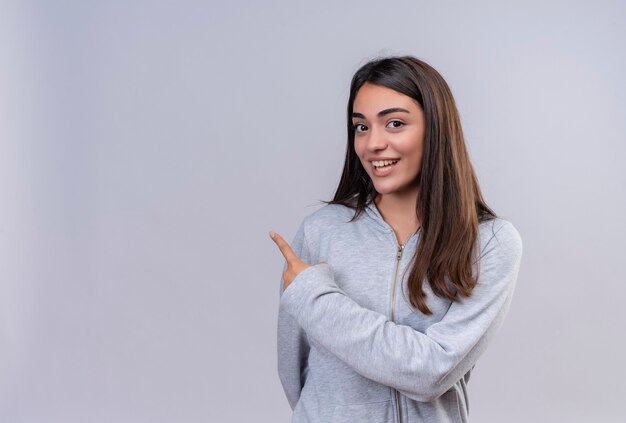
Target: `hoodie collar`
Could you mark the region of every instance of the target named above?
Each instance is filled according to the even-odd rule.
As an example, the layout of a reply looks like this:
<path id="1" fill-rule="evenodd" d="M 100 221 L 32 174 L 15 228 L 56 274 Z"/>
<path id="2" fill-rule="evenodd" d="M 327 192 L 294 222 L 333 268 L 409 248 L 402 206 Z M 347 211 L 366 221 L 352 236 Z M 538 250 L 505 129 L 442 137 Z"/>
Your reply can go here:
<path id="1" fill-rule="evenodd" d="M 391 226 L 383 219 L 381 214 L 373 200 L 372 200 L 365 206 L 365 211 L 370 219 L 374 224 L 377 228 L 385 232 L 392 232 L 393 230 Z"/>
<path id="2" fill-rule="evenodd" d="M 380 230 L 384 232 L 393 233 L 393 229 L 383 218 L 378 208 L 372 199 L 365 207 L 365 211 L 371 223 Z M 413 232 L 409 237 L 409 239 L 421 230 L 421 225 L 417 231 Z"/>

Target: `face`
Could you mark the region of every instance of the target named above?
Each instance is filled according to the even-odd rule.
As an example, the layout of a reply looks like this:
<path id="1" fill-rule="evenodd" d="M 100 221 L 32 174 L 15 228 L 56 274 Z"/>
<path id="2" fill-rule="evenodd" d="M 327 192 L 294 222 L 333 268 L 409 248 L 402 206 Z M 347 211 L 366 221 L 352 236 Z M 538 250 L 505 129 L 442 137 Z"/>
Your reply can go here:
<path id="1" fill-rule="evenodd" d="M 353 104 L 352 124 L 355 130 L 354 150 L 374 184 L 376 191 L 381 194 L 403 194 L 417 189 L 422 160 L 425 128 L 425 119 L 423 111 L 419 103 L 410 97 L 388 88 L 366 82 L 358 91 Z M 396 163 L 386 166 L 387 162 L 380 163 L 377 159 L 393 159 Z"/>

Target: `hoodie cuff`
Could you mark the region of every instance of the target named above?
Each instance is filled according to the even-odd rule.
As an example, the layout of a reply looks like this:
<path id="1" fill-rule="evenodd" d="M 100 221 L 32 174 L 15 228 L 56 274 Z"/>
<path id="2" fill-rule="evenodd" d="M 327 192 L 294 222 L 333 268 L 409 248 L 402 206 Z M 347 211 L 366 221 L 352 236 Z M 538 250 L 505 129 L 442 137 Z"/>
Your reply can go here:
<path id="1" fill-rule="evenodd" d="M 280 308 L 282 308 L 291 315 L 298 321 L 306 305 L 311 303 L 315 298 L 327 292 L 336 291 L 338 288 L 334 280 L 334 275 L 331 266 L 327 263 L 318 263 L 307 268 L 299 273 L 293 281 L 288 285 L 280 299 Z"/>

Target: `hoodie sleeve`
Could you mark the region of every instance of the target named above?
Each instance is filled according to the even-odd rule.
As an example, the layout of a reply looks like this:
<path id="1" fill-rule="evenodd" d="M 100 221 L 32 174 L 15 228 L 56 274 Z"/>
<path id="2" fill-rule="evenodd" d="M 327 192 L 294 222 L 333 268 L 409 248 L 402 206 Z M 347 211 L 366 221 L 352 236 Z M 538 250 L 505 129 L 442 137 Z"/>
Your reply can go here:
<path id="1" fill-rule="evenodd" d="M 286 309 L 279 307 L 277 329 L 277 363 L 279 378 L 291 408 L 294 409 L 299 399 L 301 390 L 305 383 L 308 372 L 308 355 L 310 347 L 308 342 L 306 333 L 301 328 L 295 318 L 286 312 Z M 290 244 L 293 250 L 302 261 L 310 263 L 310 256 L 304 240 L 304 220 Z M 284 291 L 282 275 L 288 266 L 285 260 L 280 280 L 279 297 L 281 299 Z"/>
<path id="2" fill-rule="evenodd" d="M 423 334 L 409 326 L 389 321 L 387 316 L 361 306 L 345 294 L 335 283 L 332 268 L 328 263 L 316 264 L 299 273 L 282 295 L 280 308 L 295 318 L 311 340 L 319 343 L 358 373 L 368 378 L 396 389 L 408 397 L 417 401 L 432 401 L 447 391 L 472 368 L 503 322 L 511 301 L 521 261 L 522 243 L 519 233 L 510 222 L 504 221 L 493 236 L 481 258 L 479 280 L 470 297 L 452 303 L 442 320 L 428 327 Z"/>

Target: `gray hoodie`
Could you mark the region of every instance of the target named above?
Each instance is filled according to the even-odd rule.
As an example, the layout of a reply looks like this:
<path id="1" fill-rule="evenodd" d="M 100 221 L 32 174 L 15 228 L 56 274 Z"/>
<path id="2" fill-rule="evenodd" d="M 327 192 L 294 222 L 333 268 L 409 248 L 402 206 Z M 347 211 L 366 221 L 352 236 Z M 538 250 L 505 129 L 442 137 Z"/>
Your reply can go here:
<path id="1" fill-rule="evenodd" d="M 290 245 L 299 258 L 312 266 L 300 272 L 285 291 L 281 277 L 277 335 L 279 377 L 292 410 L 292 422 L 334 423 L 347 422 L 407 422 L 468 423 L 469 406 L 467 384 L 476 362 L 502 324 L 512 299 L 522 255 L 522 241 L 516 228 L 506 220 L 499 218 L 480 223 L 480 253 L 479 280 L 470 297 L 458 303 L 436 296 L 426 280 L 423 286 L 428 306 L 433 314 L 427 316 L 409 304 L 407 284 L 409 265 L 420 238 L 421 230 L 411 235 L 403 246 L 399 245 L 394 231 L 383 219 L 375 203 L 371 202 L 355 222 L 348 222 L 355 211 L 343 205 L 325 205 L 305 217 Z"/>

